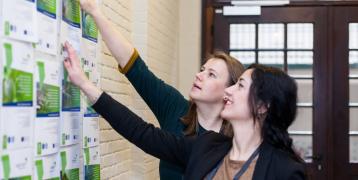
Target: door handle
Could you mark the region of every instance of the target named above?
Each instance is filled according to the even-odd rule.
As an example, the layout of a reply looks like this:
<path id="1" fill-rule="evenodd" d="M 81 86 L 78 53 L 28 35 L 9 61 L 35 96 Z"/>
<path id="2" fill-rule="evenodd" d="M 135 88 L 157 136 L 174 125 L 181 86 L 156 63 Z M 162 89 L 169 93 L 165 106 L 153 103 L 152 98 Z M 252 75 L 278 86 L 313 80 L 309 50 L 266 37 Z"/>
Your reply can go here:
<path id="1" fill-rule="evenodd" d="M 321 162 L 323 158 L 322 155 L 313 155 L 311 156 L 305 156 L 305 159 L 312 159 L 312 161 L 317 163 L 317 170 L 320 171 L 322 170 L 322 166 Z"/>

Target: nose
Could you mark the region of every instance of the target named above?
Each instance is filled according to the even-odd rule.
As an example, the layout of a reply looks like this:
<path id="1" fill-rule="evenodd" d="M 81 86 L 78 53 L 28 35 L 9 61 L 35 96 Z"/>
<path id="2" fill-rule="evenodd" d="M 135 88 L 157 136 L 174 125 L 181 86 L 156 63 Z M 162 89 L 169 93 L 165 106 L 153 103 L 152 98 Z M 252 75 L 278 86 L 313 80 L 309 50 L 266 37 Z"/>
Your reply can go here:
<path id="1" fill-rule="evenodd" d="M 202 81 L 203 78 L 202 75 L 203 72 L 198 72 L 195 77 L 196 77 L 197 80 Z"/>
<path id="2" fill-rule="evenodd" d="M 233 86 L 230 86 L 226 88 L 225 88 L 224 92 L 224 96 L 227 97 L 232 95 L 232 90 L 235 85 L 231 85 Z"/>

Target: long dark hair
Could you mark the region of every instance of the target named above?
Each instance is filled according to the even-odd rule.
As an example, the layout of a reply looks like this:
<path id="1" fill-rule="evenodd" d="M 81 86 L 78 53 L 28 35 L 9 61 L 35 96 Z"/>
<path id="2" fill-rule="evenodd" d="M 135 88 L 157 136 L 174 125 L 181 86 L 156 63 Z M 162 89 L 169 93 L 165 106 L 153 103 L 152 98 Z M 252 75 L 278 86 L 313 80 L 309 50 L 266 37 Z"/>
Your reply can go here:
<path id="1" fill-rule="evenodd" d="M 254 69 L 251 76 L 252 82 L 250 89 L 249 102 L 254 119 L 259 121 L 262 127 L 261 132 L 264 141 L 268 142 L 276 148 L 288 153 L 292 158 L 298 162 L 304 163 L 301 157 L 297 154 L 293 148 L 293 142 L 288 133 L 288 128 L 293 122 L 295 120 L 297 108 L 297 86 L 295 80 L 280 69 L 257 64 L 253 64 L 248 67 L 248 69 Z M 259 111 L 260 106 L 264 106 L 267 110 L 265 114 L 260 114 Z"/>
<path id="2" fill-rule="evenodd" d="M 239 60 L 221 51 L 215 51 L 214 53 L 207 58 L 207 60 L 214 58 L 222 60 L 226 63 L 228 69 L 227 69 L 229 73 L 229 78 L 226 86 L 230 86 L 236 83 L 238 79 L 244 71 L 244 67 Z M 189 109 L 187 114 L 183 117 L 181 119 L 182 122 L 186 127 L 184 131 L 184 134 L 188 136 L 193 135 L 195 135 L 198 127 L 197 111 L 196 113 L 197 105 L 191 100 L 190 100 Z M 233 136 L 233 132 L 231 124 L 224 120 L 221 129 L 221 133 L 222 133 L 227 136 L 231 137 Z"/>

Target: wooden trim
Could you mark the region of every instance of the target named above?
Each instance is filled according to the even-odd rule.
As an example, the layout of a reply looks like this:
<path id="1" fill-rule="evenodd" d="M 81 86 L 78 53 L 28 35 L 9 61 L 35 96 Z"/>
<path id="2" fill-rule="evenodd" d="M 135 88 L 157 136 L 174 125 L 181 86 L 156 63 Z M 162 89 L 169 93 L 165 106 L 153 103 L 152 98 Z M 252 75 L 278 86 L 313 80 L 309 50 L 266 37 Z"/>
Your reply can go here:
<path id="1" fill-rule="evenodd" d="M 331 0 L 327 1 L 317 0 L 290 0 L 290 4 L 288 5 L 283 6 L 283 7 L 296 6 L 336 6 L 347 6 L 358 5 L 358 1 L 351 0 L 343 1 L 337 1 Z M 214 0 L 214 1 L 212 4 L 213 8 L 214 7 L 226 6 L 231 5 L 231 0 Z"/>
<path id="2" fill-rule="evenodd" d="M 201 34 L 202 39 L 201 46 L 202 46 L 201 51 L 201 65 L 203 65 L 205 63 L 207 56 L 213 52 L 213 36 L 212 32 L 214 11 L 211 0 L 202 0 L 202 25 L 201 29 L 202 35 Z"/>

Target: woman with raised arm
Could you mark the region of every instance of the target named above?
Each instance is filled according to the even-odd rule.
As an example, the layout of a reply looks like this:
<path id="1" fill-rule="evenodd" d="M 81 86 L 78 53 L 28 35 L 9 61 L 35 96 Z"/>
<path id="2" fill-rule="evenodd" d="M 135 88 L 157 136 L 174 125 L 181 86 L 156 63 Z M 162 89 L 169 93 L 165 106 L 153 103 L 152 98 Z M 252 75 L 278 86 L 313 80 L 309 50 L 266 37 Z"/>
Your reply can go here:
<path id="1" fill-rule="evenodd" d="M 239 79 L 237 83 L 225 89 L 224 99 L 225 105 L 220 115 L 233 126 L 234 137 L 229 137 L 213 131 L 208 131 L 198 136 L 180 137 L 147 123 L 127 108 L 93 85 L 87 78 L 80 66 L 79 61 L 72 47 L 66 42 L 66 48 L 70 57 L 64 61 L 64 65 L 67 70 L 71 82 L 80 88 L 94 104 L 93 108 L 108 121 L 117 132 L 144 151 L 154 156 L 177 165 L 183 169 L 184 179 L 194 180 L 201 179 L 215 180 L 222 179 L 231 179 L 278 180 L 300 180 L 305 178 L 304 162 L 295 152 L 292 146 L 292 140 L 289 136 L 288 129 L 295 119 L 297 108 L 297 86 L 294 80 L 280 69 L 255 64 L 250 66 Z"/>
<path id="2" fill-rule="evenodd" d="M 230 125 L 220 117 L 220 113 L 224 105 L 222 99 L 225 88 L 234 84 L 242 73 L 244 68 L 240 62 L 234 58 L 222 52 L 215 52 L 201 68 L 199 73 L 197 73 L 191 90 L 189 94 L 190 100 L 189 102 L 181 93 L 171 86 L 167 84 L 153 74 L 148 68 L 139 55 L 137 51 L 115 28 L 100 11 L 94 0 L 80 0 L 82 9 L 92 15 L 101 33 L 102 37 L 108 48 L 119 64 L 119 69 L 127 78 L 152 111 L 158 120 L 161 128 L 171 132 L 179 136 L 188 135 L 198 135 L 208 130 L 212 130 L 216 132 L 220 132 L 228 136 L 232 136 L 232 131 Z M 160 179 L 181 180 L 182 176 L 180 168 L 162 161 L 160 163 Z"/>

